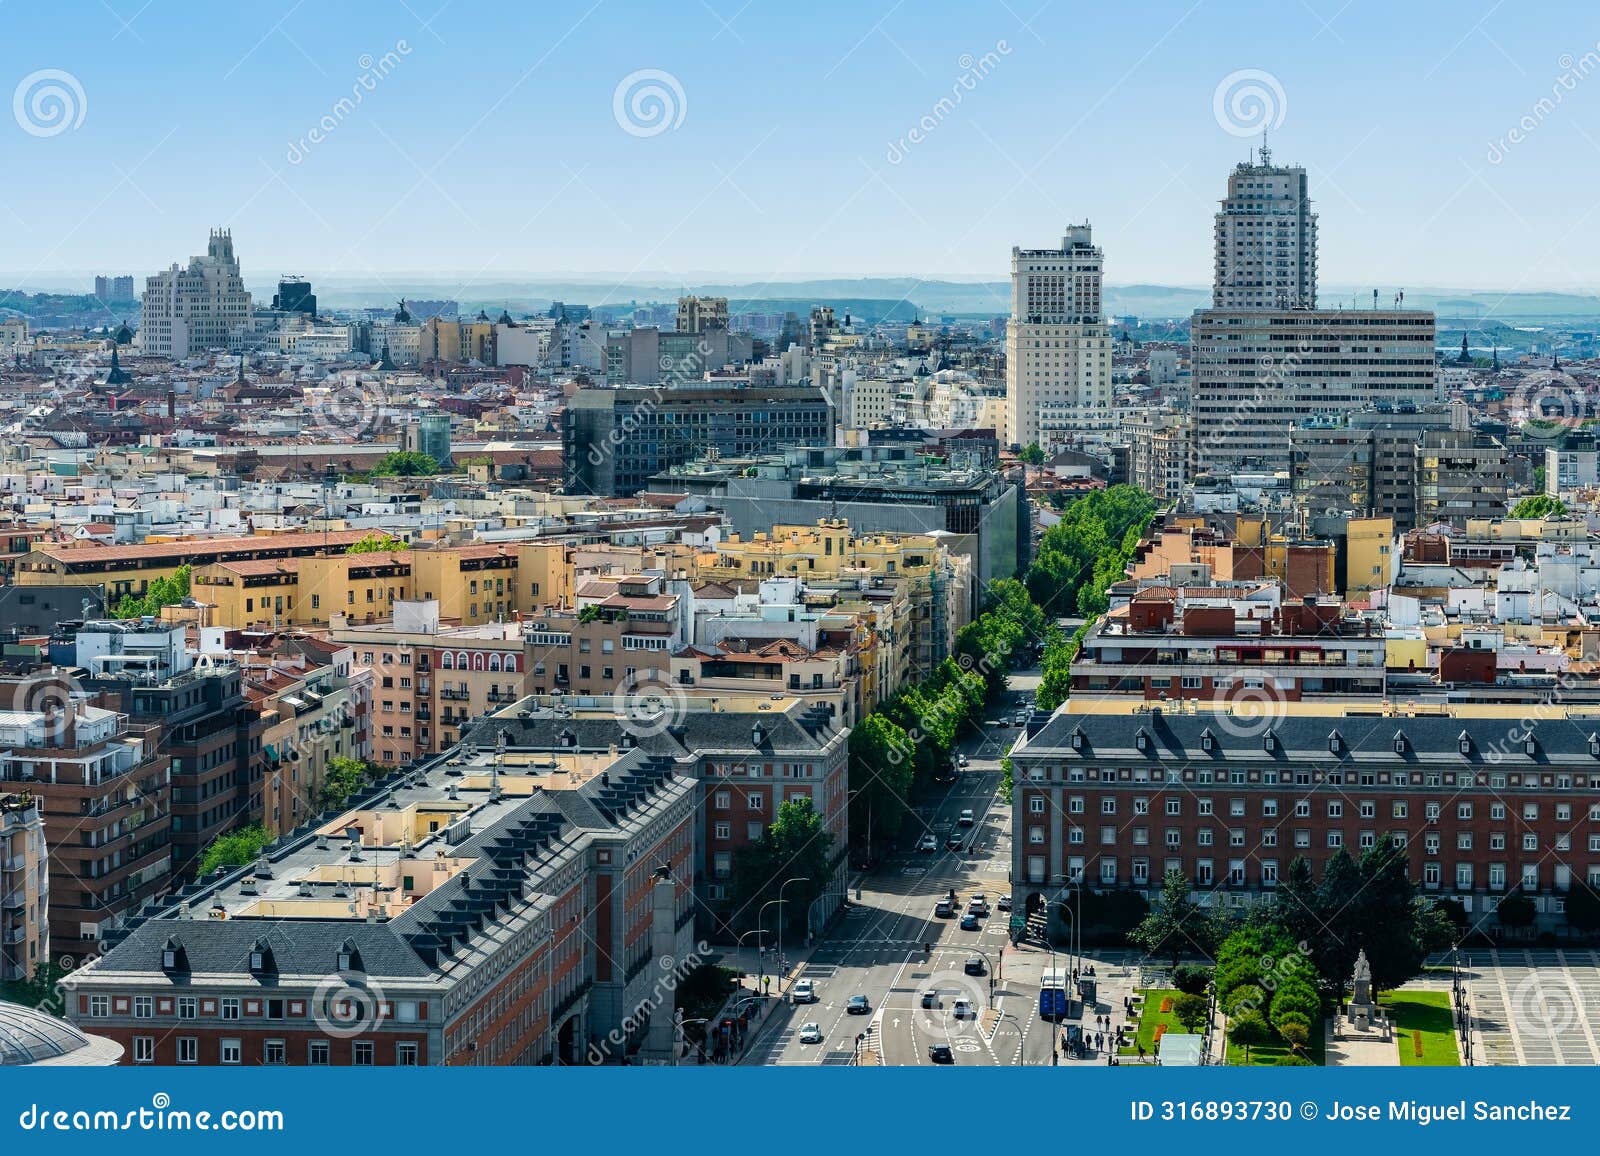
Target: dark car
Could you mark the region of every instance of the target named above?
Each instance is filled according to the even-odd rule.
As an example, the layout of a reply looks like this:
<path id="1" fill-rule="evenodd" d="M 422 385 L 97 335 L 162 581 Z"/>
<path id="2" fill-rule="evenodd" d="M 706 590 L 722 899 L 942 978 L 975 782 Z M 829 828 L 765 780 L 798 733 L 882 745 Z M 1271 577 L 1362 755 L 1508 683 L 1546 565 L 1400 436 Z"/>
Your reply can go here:
<path id="1" fill-rule="evenodd" d="M 853 995 L 847 1003 L 847 1014 L 868 1014 L 871 1009 L 867 997 L 863 995 Z"/>
<path id="2" fill-rule="evenodd" d="M 977 916 L 970 913 L 962 916 L 959 926 L 962 931 L 975 931 L 981 929 L 981 922 Z"/>
<path id="3" fill-rule="evenodd" d="M 958 834 L 952 834 L 946 841 L 945 845 L 947 850 L 956 851 L 961 849 L 963 844 L 963 838 Z"/>
<path id="4" fill-rule="evenodd" d="M 930 1061 L 935 1064 L 954 1064 L 954 1059 L 952 1048 L 947 1044 L 935 1044 L 928 1045 L 928 1054 Z"/>
<path id="5" fill-rule="evenodd" d="M 980 976 L 985 973 L 985 965 L 983 959 L 979 956 L 971 956 L 966 961 L 964 967 L 964 972 L 969 975 Z"/>
<path id="6" fill-rule="evenodd" d="M 940 999 L 939 992 L 935 989 L 927 989 L 922 992 L 921 997 L 921 1007 L 925 1009 L 938 1008 Z"/>

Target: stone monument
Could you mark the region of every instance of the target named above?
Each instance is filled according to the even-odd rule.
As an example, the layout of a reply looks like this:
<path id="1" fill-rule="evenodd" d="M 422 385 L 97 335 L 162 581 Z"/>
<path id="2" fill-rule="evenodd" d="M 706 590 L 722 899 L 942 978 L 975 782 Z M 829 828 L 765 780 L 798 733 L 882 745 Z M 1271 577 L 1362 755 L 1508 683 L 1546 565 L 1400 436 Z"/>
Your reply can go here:
<path id="1" fill-rule="evenodd" d="M 1383 1029 L 1372 996 L 1372 979 L 1370 965 L 1363 949 L 1358 952 L 1352 979 L 1352 993 L 1346 1012 L 1346 1030 L 1359 1035 Z"/>

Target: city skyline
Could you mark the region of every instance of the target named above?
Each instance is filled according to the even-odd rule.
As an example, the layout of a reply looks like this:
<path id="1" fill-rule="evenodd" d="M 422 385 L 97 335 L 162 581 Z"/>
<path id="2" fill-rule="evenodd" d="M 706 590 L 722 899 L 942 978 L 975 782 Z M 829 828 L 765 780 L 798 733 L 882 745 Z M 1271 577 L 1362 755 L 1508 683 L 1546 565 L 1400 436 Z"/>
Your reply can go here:
<path id="1" fill-rule="evenodd" d="M 16 164 L 50 178 L 15 184 L 0 200 L 8 228 L 7 279 L 20 287 L 57 286 L 63 275 L 113 271 L 144 277 L 191 250 L 199 228 L 231 227 L 257 279 L 290 269 L 325 279 L 459 278 L 461 284 L 553 273 L 634 282 L 732 276 L 777 284 L 814 275 L 1003 280 L 1008 249 L 1088 219 L 1105 249 L 1107 284 L 1204 285 L 1219 177 L 1258 147 L 1265 127 L 1280 163 L 1306 165 L 1322 219 L 1326 284 L 1587 291 L 1599 243 L 1585 226 L 1596 207 L 1582 191 L 1600 156 L 1584 116 L 1600 52 L 1568 29 L 1569 5 L 1511 18 L 1502 10 L 1393 12 L 1360 2 L 1322 15 L 1311 5 L 1252 23 L 1250 5 L 1219 21 L 1200 3 L 1155 4 L 1136 30 L 1110 13 L 984 8 L 842 10 L 803 26 L 753 8 L 668 21 L 645 7 L 601 1 L 557 18 L 506 13 L 500 35 L 480 37 L 455 9 L 312 13 L 304 9 L 215 13 L 198 25 L 163 3 L 125 12 L 96 6 L 83 23 L 19 12 L 11 71 L 14 123 L 5 130 Z M 158 43 L 185 67 L 151 70 L 142 56 Z M 1507 269 L 1483 261 L 1484 247 L 1525 254 Z"/>

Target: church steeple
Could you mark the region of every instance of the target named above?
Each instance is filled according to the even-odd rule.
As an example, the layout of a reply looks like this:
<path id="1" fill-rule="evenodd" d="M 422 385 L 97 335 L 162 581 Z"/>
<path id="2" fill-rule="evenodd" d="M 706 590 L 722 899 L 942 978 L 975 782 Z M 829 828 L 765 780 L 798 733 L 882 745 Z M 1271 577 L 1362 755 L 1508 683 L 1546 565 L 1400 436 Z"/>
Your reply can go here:
<path id="1" fill-rule="evenodd" d="M 111 363 L 109 370 L 104 380 L 105 385 L 112 386 L 126 384 L 132 381 L 132 376 L 121 368 L 118 347 L 113 344 Z"/>
<path id="2" fill-rule="evenodd" d="M 245 371 L 245 355 L 241 350 L 236 379 L 236 384 L 241 385 L 246 384 Z"/>

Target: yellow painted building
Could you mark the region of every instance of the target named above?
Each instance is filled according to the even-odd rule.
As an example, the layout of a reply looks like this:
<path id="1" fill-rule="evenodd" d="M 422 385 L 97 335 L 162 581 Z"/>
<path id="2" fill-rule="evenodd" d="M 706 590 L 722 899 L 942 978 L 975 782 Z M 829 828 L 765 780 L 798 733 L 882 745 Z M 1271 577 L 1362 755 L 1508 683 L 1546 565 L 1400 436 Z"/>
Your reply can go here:
<path id="1" fill-rule="evenodd" d="M 1343 596 L 1351 600 L 1363 598 L 1372 591 L 1390 585 L 1394 572 L 1394 544 L 1395 534 L 1393 520 L 1387 517 L 1351 518 L 1347 525 L 1345 571 Z"/>

